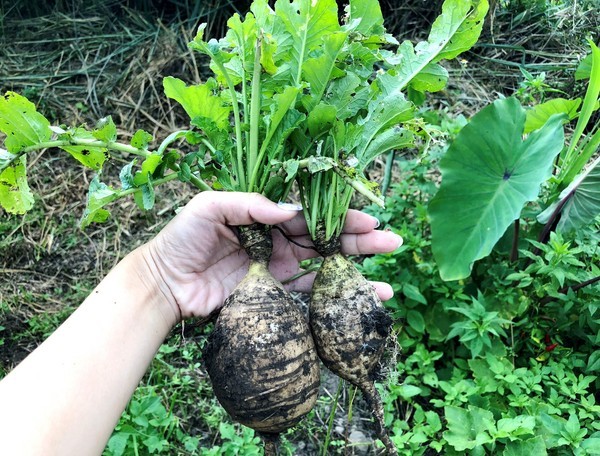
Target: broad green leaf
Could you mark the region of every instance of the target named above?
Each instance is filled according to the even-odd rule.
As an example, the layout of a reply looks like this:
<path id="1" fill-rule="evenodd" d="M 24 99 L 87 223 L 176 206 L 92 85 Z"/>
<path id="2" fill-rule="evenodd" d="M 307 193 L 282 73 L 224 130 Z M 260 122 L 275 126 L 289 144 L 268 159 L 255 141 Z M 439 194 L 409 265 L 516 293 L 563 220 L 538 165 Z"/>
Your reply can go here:
<path id="1" fill-rule="evenodd" d="M 552 215 L 558 210 L 560 211 L 560 218 L 555 231 L 562 232 L 568 232 L 589 224 L 593 222 L 600 214 L 600 157 L 589 165 L 586 171 L 577 177 L 559 196 L 558 200 L 550 206 L 538 216 L 539 223 L 547 223 Z"/>
<path id="2" fill-rule="evenodd" d="M 572 100 L 560 98 L 556 98 L 535 106 L 527 110 L 524 130 L 524 134 L 527 134 L 543 126 L 552 115 L 563 113 L 567 115 L 569 120 L 573 119 L 577 116 L 577 112 L 582 100 L 579 98 Z"/>
<path id="3" fill-rule="evenodd" d="M 264 119 L 267 126 L 267 131 L 261 149 L 265 149 L 268 145 L 283 119 L 291 110 L 296 99 L 299 89 L 296 87 L 289 86 L 284 89 L 282 93 L 273 96 L 274 102 L 271 106 L 271 113 Z"/>
<path id="4" fill-rule="evenodd" d="M 135 187 L 133 172 L 133 165 L 134 167 L 138 159 L 135 159 L 129 163 L 122 168 L 119 174 L 121 185 L 123 190 L 126 190 Z"/>
<path id="5" fill-rule="evenodd" d="M 559 177 L 560 182 L 565 186 L 569 185 L 577 174 L 579 174 L 585 165 L 595 152 L 593 148 L 580 148 L 580 140 L 593 114 L 599 108 L 600 88 L 600 49 L 594 43 L 590 41 L 592 53 L 592 64 L 590 77 L 588 85 L 579 114 L 578 120 L 570 140 L 569 146 L 565 154 L 562 163 L 562 167 Z"/>
<path id="6" fill-rule="evenodd" d="M 369 111 L 365 119 L 361 120 L 358 127 L 362 132 L 361 136 L 354 138 L 351 134 L 344 143 L 346 152 L 355 151 L 356 157 L 359 161 L 359 169 L 364 170 L 373 159 L 389 150 L 402 148 L 412 144 L 413 136 L 410 132 L 397 125 L 414 117 L 414 106 L 399 92 L 395 92 L 388 95 L 383 94 L 369 104 Z M 357 144 L 352 144 L 353 140 L 358 140 Z"/>
<path id="7" fill-rule="evenodd" d="M 303 77 L 310 86 L 310 95 L 304 97 L 302 101 L 308 113 L 320 102 L 331 77 L 339 53 L 346 40 L 347 36 L 345 32 L 335 32 L 323 37 L 323 50 L 321 55 L 307 59 L 303 66 Z"/>
<path id="8" fill-rule="evenodd" d="M 422 393 L 422 389 L 417 386 L 408 384 L 402 384 L 395 388 L 394 389 L 394 393 L 399 395 L 405 400 L 407 400 Z"/>
<path id="9" fill-rule="evenodd" d="M 16 214 L 23 214 L 33 207 L 34 197 L 28 185 L 26 173 L 27 169 L 26 164 L 26 155 L 22 155 L 17 159 L 12 162 L 12 164 L 0 172 L 0 206 L 9 213 Z M 3 149 L 0 149 L 1 154 Z"/>
<path id="10" fill-rule="evenodd" d="M 589 79 L 591 74 L 592 68 L 592 55 L 590 54 L 583 59 L 578 66 L 575 73 L 575 80 Z"/>
<path id="11" fill-rule="evenodd" d="M 224 129 L 228 127 L 231 108 L 225 104 L 223 98 L 212 94 L 216 87 L 216 82 L 209 79 L 206 83 L 197 85 L 189 86 L 179 79 L 170 76 L 163 79 L 164 90 L 166 95 L 180 103 L 190 118 L 203 117 L 210 119 L 216 124 L 218 128 Z"/>
<path id="12" fill-rule="evenodd" d="M 139 186 L 147 183 L 149 178 L 154 172 L 160 164 L 162 160 L 162 155 L 152 154 L 145 158 L 142 164 L 141 170 L 136 173 L 134 177 L 134 182 L 135 186 Z"/>
<path id="13" fill-rule="evenodd" d="M 275 55 L 277 47 L 277 43 L 274 38 L 270 35 L 264 35 L 261 44 L 261 50 L 260 61 L 261 65 L 266 72 L 271 75 L 275 74 L 278 68 L 275 62 Z"/>
<path id="14" fill-rule="evenodd" d="M 534 200 L 538 195 L 541 185 L 550 175 L 553 160 L 563 147 L 564 137 L 562 126 L 563 116 L 557 115 L 550 118 L 542 128 L 533 132 L 524 140 L 522 138 L 525 120 L 525 112 L 516 99 L 510 98 L 495 102 L 481 111 L 461 130 L 441 161 L 442 183 L 440 189 L 429 205 L 432 235 L 432 249 L 443 280 L 457 280 L 467 277 L 474 262 L 487 256 L 510 224 L 519 217 L 525 203 Z"/>
<path id="15" fill-rule="evenodd" d="M 310 53 L 321 46 L 325 37 L 340 30 L 338 19 L 337 5 L 335 0 L 291 0 L 277 0 L 275 4 L 275 11 L 277 16 L 283 23 L 291 39 L 289 50 L 288 60 L 291 71 L 291 79 L 295 85 L 301 81 L 302 68 Z"/>
<path id="16" fill-rule="evenodd" d="M 14 92 L 7 92 L 4 96 L 0 97 L 0 131 L 6 135 L 5 145 L 8 151 L 14 153 L 20 152 L 23 148 L 47 141 L 51 138 L 52 134 L 49 121 L 41 114 L 36 110 L 35 105 L 24 97 Z"/>
<path id="17" fill-rule="evenodd" d="M 236 74 L 235 82 L 248 80 L 253 71 L 255 50 L 257 35 L 256 21 L 252 13 L 248 13 L 242 22 L 240 15 L 236 13 L 227 20 L 228 31 L 224 40 L 230 44 L 232 57 L 224 66 L 231 71 L 230 74 Z"/>
<path id="18" fill-rule="evenodd" d="M 119 198 L 119 193 L 99 180 L 99 176 L 95 176 L 90 183 L 87 199 L 87 205 L 81 220 L 80 221 L 81 228 L 84 228 L 95 222 L 101 223 L 107 220 L 111 213 L 103 207 L 107 205 Z"/>
<path id="19" fill-rule="evenodd" d="M 403 285 L 402 292 L 406 297 L 415 301 L 426 305 L 427 301 L 420 291 L 418 287 L 414 285 L 407 283 Z"/>
<path id="20" fill-rule="evenodd" d="M 146 183 L 141 186 L 139 191 L 134 192 L 134 199 L 139 208 L 143 210 L 149 210 L 153 208 L 155 203 L 155 193 L 152 181 L 148 174 L 148 179 Z"/>
<path id="21" fill-rule="evenodd" d="M 503 418 L 499 420 L 496 425 L 498 429 L 494 435 L 496 439 L 521 436 L 528 434 L 534 434 L 534 429 L 536 424 L 535 417 L 527 415 L 521 415 L 511 418 Z"/>
<path id="22" fill-rule="evenodd" d="M 360 168 L 364 169 L 377 157 L 391 150 L 397 150 L 409 147 L 414 144 L 414 136 L 412 132 L 397 125 L 390 128 L 384 131 L 380 131 L 368 144 L 367 148 L 360 155 Z"/>
<path id="23" fill-rule="evenodd" d="M 600 438 L 596 437 L 592 437 L 586 439 L 581 442 L 580 446 L 586 450 L 588 454 L 593 455 L 599 455 L 600 453 Z"/>
<path id="24" fill-rule="evenodd" d="M 471 406 L 467 409 L 451 406 L 444 407 L 447 424 L 447 429 L 443 434 L 443 436 L 449 444 L 457 451 L 463 452 L 466 450 L 471 450 L 476 447 L 494 441 L 489 434 L 495 430 L 493 413 L 477 407 Z"/>
<path id="25" fill-rule="evenodd" d="M 107 142 L 111 142 L 117 140 L 117 130 L 116 126 L 113 121 L 111 116 L 109 116 L 99 120 L 95 128 L 92 132 L 93 137 L 101 141 Z"/>
<path id="26" fill-rule="evenodd" d="M 123 455 L 125 452 L 127 444 L 130 434 L 122 432 L 115 432 L 111 437 L 108 442 L 107 447 L 111 452 L 111 454 L 116 455 Z"/>
<path id="27" fill-rule="evenodd" d="M 94 170 L 99 171 L 102 167 L 109 155 L 107 148 L 105 147 L 89 145 L 70 145 L 68 146 L 60 146 L 60 148 L 68 152 L 78 161 L 85 166 Z M 66 140 L 69 141 L 73 139 L 87 141 L 92 143 L 97 140 L 93 133 L 81 127 L 79 127 L 67 131 L 63 134 L 59 135 L 58 139 Z"/>
<path id="28" fill-rule="evenodd" d="M 433 25 L 428 39 L 429 43 L 434 43 L 443 44 L 443 48 L 434 61 L 439 61 L 443 59 L 449 60 L 454 58 L 471 48 L 477 41 L 482 29 L 484 20 L 489 8 L 489 4 L 487 0 L 474 0 L 470 1 L 460 0 L 446 0 L 443 5 L 441 15 L 437 18 Z"/>
<path id="29" fill-rule="evenodd" d="M 537 436 L 527 440 L 517 440 L 510 442 L 508 442 L 502 454 L 504 456 L 547 456 L 547 450 L 543 439 L 541 436 Z"/>
<path id="30" fill-rule="evenodd" d="M 283 157 L 282 155 L 284 150 L 286 140 L 298 127 L 305 118 L 305 115 L 294 109 L 290 109 L 285 115 L 275 130 L 264 152 L 268 158 L 267 162 L 270 163 L 274 160 L 281 161 Z M 270 176 L 269 173 L 263 173 L 262 179 L 258 188 L 257 191 L 264 189 Z"/>
<path id="31" fill-rule="evenodd" d="M 595 350 L 589 357 L 587 361 L 587 365 L 585 371 L 586 373 L 599 372 L 600 372 L 600 350 Z"/>
<path id="32" fill-rule="evenodd" d="M 368 104 L 372 96 L 372 90 L 368 85 L 362 82 L 360 77 L 355 74 L 350 72 L 345 76 L 330 82 L 325 98 L 327 103 L 335 107 L 337 111 L 337 117 L 343 120 L 357 115 L 358 111 Z"/>
<path id="33" fill-rule="evenodd" d="M 321 103 L 310 111 L 307 117 L 307 126 L 312 137 L 316 137 L 321 133 L 330 130 L 336 119 L 337 110 L 334 106 Z"/>
<path id="34" fill-rule="evenodd" d="M 411 81 L 411 88 L 420 92 L 436 92 L 441 90 L 446 86 L 448 79 L 448 73 L 446 69 L 437 63 L 431 63 L 424 67 Z"/>
<path id="35" fill-rule="evenodd" d="M 407 322 L 409 326 L 419 333 L 423 333 L 425 329 L 425 321 L 422 315 L 419 311 L 413 310 L 409 310 L 406 316 Z"/>
<path id="36" fill-rule="evenodd" d="M 443 5 L 441 15 L 435 20 L 427 41 L 421 42 L 415 46 L 409 41 L 403 42 L 399 47 L 395 58 L 389 59 L 390 63 L 395 63 L 398 74 L 398 83 L 403 88 L 409 85 L 417 75 L 428 68 L 430 64 L 438 62 L 443 59 L 452 59 L 473 46 L 479 37 L 488 8 L 488 0 L 446 0 Z"/>
<path id="37" fill-rule="evenodd" d="M 349 8 L 349 22 L 358 21 L 358 25 L 352 30 L 360 33 L 365 36 L 376 35 L 381 35 L 385 33 L 384 26 L 384 20 L 382 14 L 380 5 L 378 0 L 350 0 L 348 8 Z"/>
<path id="38" fill-rule="evenodd" d="M 149 133 L 141 129 L 136 131 L 131 140 L 131 145 L 136 148 L 144 150 L 148 148 L 149 143 L 153 140 L 153 136 Z"/>

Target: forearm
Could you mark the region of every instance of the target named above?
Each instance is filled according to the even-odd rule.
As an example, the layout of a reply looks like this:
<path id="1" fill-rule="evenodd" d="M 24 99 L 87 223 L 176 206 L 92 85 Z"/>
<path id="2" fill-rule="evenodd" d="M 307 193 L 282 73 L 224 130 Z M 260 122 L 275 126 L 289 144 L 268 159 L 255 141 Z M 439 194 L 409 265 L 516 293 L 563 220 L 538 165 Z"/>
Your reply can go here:
<path id="1" fill-rule="evenodd" d="M 177 319 L 160 290 L 156 289 L 140 249 L 125 258 L 100 284 L 65 323 L 0 383 L 0 454 L 37 455 L 97 455 L 101 453 L 118 419 L 160 345 Z"/>

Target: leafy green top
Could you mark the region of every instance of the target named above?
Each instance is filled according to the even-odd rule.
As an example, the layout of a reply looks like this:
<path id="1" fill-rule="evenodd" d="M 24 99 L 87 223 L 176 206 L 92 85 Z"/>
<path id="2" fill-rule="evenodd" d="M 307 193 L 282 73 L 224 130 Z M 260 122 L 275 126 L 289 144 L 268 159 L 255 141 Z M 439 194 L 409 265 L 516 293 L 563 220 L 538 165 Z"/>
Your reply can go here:
<path id="1" fill-rule="evenodd" d="M 448 72 L 438 63 L 443 59 L 453 58 L 471 47 L 478 38 L 488 6 L 487 0 L 475 1 L 445 0 L 441 14 L 433 24 L 428 40 L 413 46 L 408 40 L 400 44 L 385 32 L 380 8 L 376 0 L 351 0 L 345 22 L 338 35 L 331 34 L 326 38 L 324 52 L 317 57 L 319 76 L 312 78 L 308 71 L 303 79 L 314 95 L 316 86 L 318 96 L 302 100 L 307 116 L 290 137 L 290 143 L 301 163 L 298 179 L 309 228 L 313 239 L 324 241 L 337 237 L 341 232 L 352 194 L 356 190 L 382 206 L 382 199 L 376 195 L 376 186 L 362 177 L 366 167 L 378 156 L 388 151 L 410 147 L 419 131 L 420 122 L 416 119 L 416 108 L 405 92 L 414 100 L 422 98 L 422 92 L 442 90 L 448 80 Z"/>

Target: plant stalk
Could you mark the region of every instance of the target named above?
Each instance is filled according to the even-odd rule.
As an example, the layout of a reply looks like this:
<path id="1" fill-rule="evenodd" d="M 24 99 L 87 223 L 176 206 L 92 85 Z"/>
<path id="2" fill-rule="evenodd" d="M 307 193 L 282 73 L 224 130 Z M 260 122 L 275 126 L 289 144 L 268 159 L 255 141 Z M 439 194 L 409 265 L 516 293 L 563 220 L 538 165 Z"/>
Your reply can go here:
<path id="1" fill-rule="evenodd" d="M 247 162 L 248 192 L 254 192 L 257 169 L 260 165 L 258 162 L 258 146 L 259 134 L 260 112 L 261 103 L 260 82 L 261 66 L 260 61 L 262 37 L 259 36 L 256 41 L 255 54 L 252 85 L 251 89 L 250 116 L 249 122 L 250 126 L 250 135 Z"/>

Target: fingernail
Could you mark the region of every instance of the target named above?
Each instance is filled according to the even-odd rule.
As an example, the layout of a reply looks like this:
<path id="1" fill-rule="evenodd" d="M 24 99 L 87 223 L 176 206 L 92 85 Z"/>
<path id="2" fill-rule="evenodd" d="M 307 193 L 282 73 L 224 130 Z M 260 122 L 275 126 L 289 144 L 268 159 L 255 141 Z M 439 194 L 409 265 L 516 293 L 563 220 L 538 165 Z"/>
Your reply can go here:
<path id="1" fill-rule="evenodd" d="M 376 217 L 372 217 L 374 221 L 375 226 L 374 227 L 376 230 L 380 225 L 380 221 Z"/>
<path id="2" fill-rule="evenodd" d="M 400 235 L 396 234 L 395 234 L 398 239 L 398 244 L 396 248 L 396 249 L 403 245 L 403 239 Z"/>
<path id="3" fill-rule="evenodd" d="M 302 206 L 298 204 L 288 203 L 282 202 L 278 202 L 277 204 L 279 208 L 283 210 L 290 211 L 300 211 L 302 210 Z"/>

